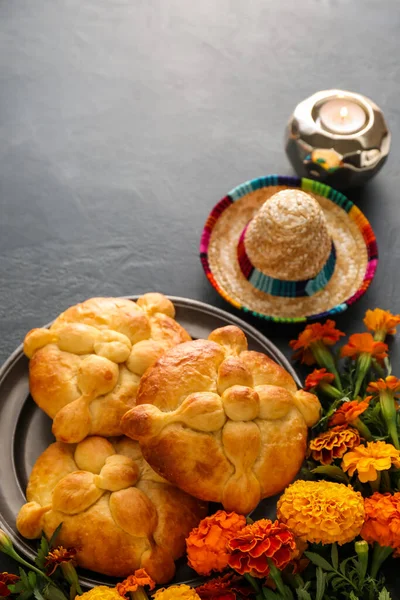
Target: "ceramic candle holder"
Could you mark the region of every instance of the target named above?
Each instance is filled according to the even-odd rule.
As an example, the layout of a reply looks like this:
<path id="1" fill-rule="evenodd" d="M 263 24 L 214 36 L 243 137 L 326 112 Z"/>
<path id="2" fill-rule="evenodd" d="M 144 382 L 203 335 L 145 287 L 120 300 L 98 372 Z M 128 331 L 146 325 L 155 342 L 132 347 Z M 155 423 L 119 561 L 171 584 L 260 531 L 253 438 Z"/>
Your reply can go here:
<path id="1" fill-rule="evenodd" d="M 359 94 L 335 89 L 316 93 L 297 105 L 286 129 L 285 142 L 286 152 L 292 165 L 299 176 L 315 179 L 339 189 L 363 185 L 381 169 L 389 153 L 391 136 L 381 109 L 369 99 Z"/>

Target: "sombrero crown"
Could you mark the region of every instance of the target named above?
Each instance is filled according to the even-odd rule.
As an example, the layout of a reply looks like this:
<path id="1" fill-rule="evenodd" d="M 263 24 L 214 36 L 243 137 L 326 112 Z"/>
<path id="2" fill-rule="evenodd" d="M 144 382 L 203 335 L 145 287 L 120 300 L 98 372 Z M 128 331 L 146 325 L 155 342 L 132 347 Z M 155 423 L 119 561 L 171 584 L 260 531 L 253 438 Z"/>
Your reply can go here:
<path id="1" fill-rule="evenodd" d="M 243 230 L 238 243 L 238 260 L 242 273 L 251 284 L 260 291 L 276 296 L 290 297 L 311 296 L 325 287 L 333 273 L 336 260 L 335 247 L 330 236 L 323 211 L 315 199 L 301 190 L 287 189 L 276 193 L 267 200 Z"/>

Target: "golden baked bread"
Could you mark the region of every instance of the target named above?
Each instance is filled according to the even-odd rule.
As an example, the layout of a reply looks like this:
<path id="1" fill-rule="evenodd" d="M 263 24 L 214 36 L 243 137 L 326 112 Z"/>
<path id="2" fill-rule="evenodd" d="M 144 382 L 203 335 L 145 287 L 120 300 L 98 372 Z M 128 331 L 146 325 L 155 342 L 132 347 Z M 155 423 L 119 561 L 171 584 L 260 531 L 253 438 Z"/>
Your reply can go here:
<path id="1" fill-rule="evenodd" d="M 143 459 L 138 443 L 124 437 L 108 439 L 96 436 L 87 438 L 75 446 L 58 442 L 54 443 L 38 458 L 29 480 L 27 491 L 27 503 L 21 509 L 17 518 L 17 528 L 23 536 L 32 539 L 40 537 L 43 530 L 49 538 L 62 521 L 58 543 L 78 550 L 77 557 L 78 565 L 111 576 L 124 577 L 143 567 L 156 582 L 165 583 L 173 577 L 175 570 L 174 561 L 185 552 L 185 538 L 206 514 L 206 504 L 197 500 L 160 478 Z"/>
<path id="2" fill-rule="evenodd" d="M 24 352 L 30 360 L 29 369 L 30 392 L 37 405 L 53 419 L 53 432 L 57 440 L 76 444 L 89 435 L 116 436 L 121 434 L 120 421 L 123 414 L 135 404 L 135 399 L 141 375 L 167 349 L 191 339 L 188 333 L 174 320 L 175 310 L 171 301 L 160 293 L 149 293 L 140 297 L 136 302 L 120 298 L 93 298 L 69 308 L 56 319 L 49 329 L 33 329 L 26 336 L 24 342 Z"/>
<path id="3" fill-rule="evenodd" d="M 137 396 L 137 406 L 125 414 L 121 424 L 123 432 L 130 437 L 139 441 L 145 458 L 159 474 L 189 493 L 204 500 L 221 502 L 226 510 L 246 514 L 256 507 L 261 499 L 278 493 L 293 480 L 305 457 L 307 438 L 307 428 L 318 422 L 321 406 L 315 395 L 297 389 L 295 382 L 288 372 L 262 353 L 248 351 L 246 337 L 238 327 L 228 326 L 213 331 L 207 339 L 185 343 L 169 351 L 146 372 L 141 381 Z"/>

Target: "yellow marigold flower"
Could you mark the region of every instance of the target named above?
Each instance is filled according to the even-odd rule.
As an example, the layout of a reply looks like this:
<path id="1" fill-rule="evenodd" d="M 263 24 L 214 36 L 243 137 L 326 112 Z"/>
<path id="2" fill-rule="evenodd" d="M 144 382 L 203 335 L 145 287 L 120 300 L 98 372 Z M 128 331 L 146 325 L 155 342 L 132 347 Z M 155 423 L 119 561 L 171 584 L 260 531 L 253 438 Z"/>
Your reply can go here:
<path id="1" fill-rule="evenodd" d="M 357 471 L 358 479 L 363 483 L 374 481 L 378 478 L 378 471 L 382 471 L 390 469 L 393 464 L 396 468 L 400 468 L 400 451 L 396 449 L 393 445 L 380 441 L 375 442 L 368 442 L 366 446 L 361 445 L 344 455 L 341 468 L 351 476 Z"/>
<path id="2" fill-rule="evenodd" d="M 278 501 L 277 510 L 278 519 L 287 525 L 294 535 L 304 541 L 314 543 L 331 544 L 336 542 L 341 545 L 351 541 L 359 534 L 364 521 L 364 502 L 360 493 L 353 490 L 352 486 L 324 481 L 306 481 L 298 480 L 288 487 Z"/>
<path id="3" fill-rule="evenodd" d="M 154 596 L 153 595 L 154 600 L 200 600 L 200 596 L 196 592 L 194 589 L 184 584 L 179 585 L 175 585 L 168 588 L 164 588 L 157 591 Z"/>
<path id="4" fill-rule="evenodd" d="M 116 590 L 115 588 L 111 588 L 104 586 L 98 586 L 80 596 L 76 596 L 74 600 L 121 600 L 121 596 Z"/>
<path id="5" fill-rule="evenodd" d="M 396 326 L 400 324 L 400 315 L 392 315 L 391 311 L 386 311 L 379 308 L 372 310 L 367 310 L 364 319 L 364 323 L 368 329 L 376 333 L 380 334 L 380 339 L 384 340 L 387 334 L 395 335 L 396 331 Z"/>
<path id="6" fill-rule="evenodd" d="M 319 435 L 317 437 L 310 441 L 309 446 L 313 459 L 324 465 L 330 465 L 335 459 L 342 458 L 346 452 L 354 448 L 360 444 L 360 436 L 357 430 L 346 426 L 338 426 Z"/>

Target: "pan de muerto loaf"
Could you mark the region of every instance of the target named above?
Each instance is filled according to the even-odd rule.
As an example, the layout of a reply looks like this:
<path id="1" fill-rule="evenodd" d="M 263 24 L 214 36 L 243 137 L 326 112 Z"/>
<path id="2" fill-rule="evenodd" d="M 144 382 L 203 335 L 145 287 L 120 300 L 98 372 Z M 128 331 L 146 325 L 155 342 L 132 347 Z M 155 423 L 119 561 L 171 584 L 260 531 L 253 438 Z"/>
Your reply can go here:
<path id="1" fill-rule="evenodd" d="M 247 350 L 247 338 L 238 327 L 228 326 L 212 332 L 207 340 L 198 340 L 182 344 L 166 353 L 146 373 L 141 381 L 137 397 L 137 406 L 125 414 L 121 424 L 123 432 L 140 443 L 143 454 L 155 471 L 185 491 L 204 500 L 221 502 L 226 510 L 246 514 L 256 507 L 261 499 L 278 493 L 293 480 L 305 457 L 307 438 L 307 428 L 319 421 L 320 403 L 315 395 L 299 390 L 290 374 L 264 354 Z"/>
<path id="2" fill-rule="evenodd" d="M 34 329 L 25 336 L 24 351 L 30 360 L 29 369 L 31 394 L 38 406 L 54 419 L 53 432 L 57 440 L 72 443 L 79 442 L 88 435 L 116 436 L 121 434 L 120 421 L 124 413 L 134 405 L 140 378 L 146 369 L 169 348 L 191 339 L 188 333 L 174 320 L 175 310 L 170 300 L 161 294 L 149 293 L 140 297 L 136 302 L 120 298 L 93 298 L 69 308 L 56 319 L 49 329 Z"/>

